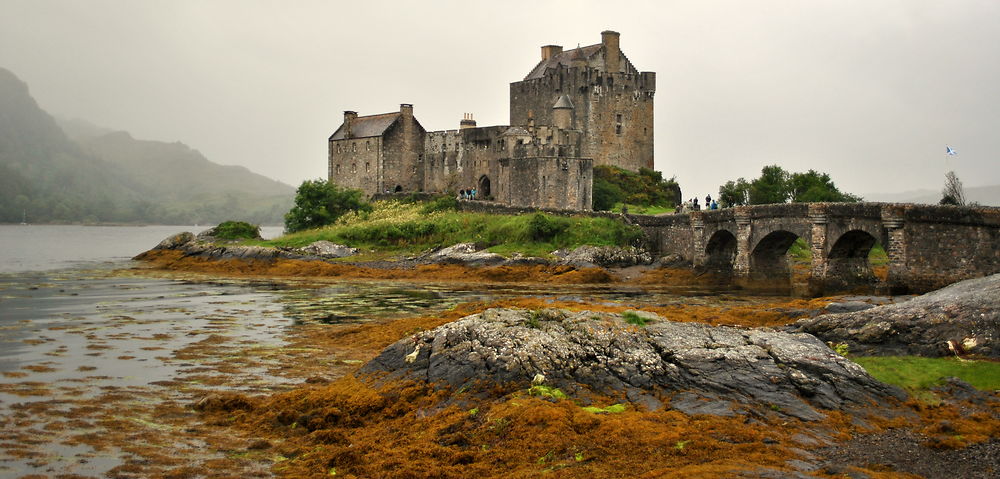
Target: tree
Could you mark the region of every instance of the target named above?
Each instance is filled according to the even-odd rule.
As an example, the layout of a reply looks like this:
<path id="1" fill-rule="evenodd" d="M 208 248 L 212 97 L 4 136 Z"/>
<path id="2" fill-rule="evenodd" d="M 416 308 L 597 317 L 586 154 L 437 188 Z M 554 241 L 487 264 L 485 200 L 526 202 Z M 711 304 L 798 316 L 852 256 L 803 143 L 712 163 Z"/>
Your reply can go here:
<path id="1" fill-rule="evenodd" d="M 791 202 L 855 202 L 862 201 L 860 197 L 840 191 L 833 182 L 827 173 L 819 173 L 812 169 L 805 173 L 793 173 L 790 177 L 788 182 Z"/>
<path id="2" fill-rule="evenodd" d="M 856 202 L 861 201 L 860 197 L 840 191 L 833 182 L 828 174 L 810 170 L 804 173 L 789 173 L 777 165 L 771 165 L 763 168 L 759 177 L 749 182 L 743 178 L 728 182 L 719 188 L 719 200 L 723 207 L 751 204 L 764 204 L 792 202 Z"/>
<path id="3" fill-rule="evenodd" d="M 593 182 L 592 201 L 593 209 L 599 211 L 606 211 L 610 210 L 618 203 L 624 202 L 625 198 L 625 194 L 619 186 L 603 178 L 595 178 Z"/>
<path id="4" fill-rule="evenodd" d="M 944 189 L 942 191 L 942 198 L 939 203 L 942 205 L 951 205 L 962 206 L 966 205 L 966 199 L 963 186 L 961 182 L 954 171 L 949 171 L 946 175 L 946 180 Z"/>
<path id="5" fill-rule="evenodd" d="M 762 204 L 783 203 L 787 201 L 789 197 L 788 183 L 789 175 L 785 170 L 776 165 L 770 165 L 763 168 L 761 172 L 761 176 L 750 183 L 749 192 L 749 204 Z"/>
<path id="6" fill-rule="evenodd" d="M 646 206 L 669 206 L 676 205 L 680 198 L 680 189 L 675 178 L 663 179 L 662 173 L 648 168 L 640 168 L 638 172 L 634 172 L 613 166 L 605 165 L 594 166 L 593 195 L 593 209 L 598 210 L 609 210 L 617 203 Z"/>
<path id="7" fill-rule="evenodd" d="M 719 202 L 723 208 L 749 204 L 749 183 L 742 177 L 734 181 L 730 180 L 724 185 L 719 188 Z"/>
<path id="8" fill-rule="evenodd" d="M 293 207 L 285 216 L 285 227 L 288 232 L 294 232 L 328 225 L 347 212 L 356 210 L 365 211 L 371 211 L 371 206 L 361 198 L 362 190 L 343 189 L 323 179 L 304 181 L 298 188 Z"/>

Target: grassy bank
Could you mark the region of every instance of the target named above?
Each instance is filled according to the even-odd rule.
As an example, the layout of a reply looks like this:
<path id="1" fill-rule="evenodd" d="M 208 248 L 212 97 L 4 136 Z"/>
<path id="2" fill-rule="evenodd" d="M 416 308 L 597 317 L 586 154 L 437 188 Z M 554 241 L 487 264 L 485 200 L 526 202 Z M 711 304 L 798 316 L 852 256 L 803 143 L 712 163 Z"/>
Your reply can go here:
<path id="1" fill-rule="evenodd" d="M 497 215 L 456 211 L 434 203 L 403 203 L 395 201 L 380 201 L 373 203 L 373 211 L 366 213 L 347 213 L 331 226 L 289 234 L 269 241 L 258 241 L 253 243 L 268 246 L 302 247 L 320 239 L 367 250 L 398 254 L 411 254 L 431 248 L 469 242 L 476 243 L 493 252 L 506 255 L 516 252 L 534 256 L 545 256 L 558 248 L 572 248 L 583 245 L 629 245 L 641 237 L 640 229 L 609 218 L 551 216 L 539 213 L 524 215 Z"/>
<path id="2" fill-rule="evenodd" d="M 872 376 L 881 381 L 901 387 L 912 392 L 929 389 L 942 383 L 941 379 L 947 377 L 956 377 L 981 390 L 1000 390 L 1000 362 L 977 360 L 964 360 L 956 358 L 932 358 L 909 356 L 887 356 L 885 357 L 852 357 L 851 359 L 866 369 Z"/>

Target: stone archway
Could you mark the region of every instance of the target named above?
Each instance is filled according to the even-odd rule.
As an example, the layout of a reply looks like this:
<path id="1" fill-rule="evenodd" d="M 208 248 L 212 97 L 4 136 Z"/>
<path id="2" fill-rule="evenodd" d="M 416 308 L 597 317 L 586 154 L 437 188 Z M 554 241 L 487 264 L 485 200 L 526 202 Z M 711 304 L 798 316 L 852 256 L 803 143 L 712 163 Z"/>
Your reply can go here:
<path id="1" fill-rule="evenodd" d="M 400 185 L 396 185 L 393 191 L 396 193 L 402 192 L 403 190 L 402 186 Z"/>
<path id="2" fill-rule="evenodd" d="M 719 230 L 712 235 L 706 246 L 706 255 L 704 267 L 706 270 L 721 273 L 727 273 L 732 271 L 737 252 L 737 240 L 735 235 L 727 230 Z"/>
<path id="3" fill-rule="evenodd" d="M 491 181 L 487 175 L 483 175 L 478 179 L 477 192 L 477 199 L 487 199 L 491 194 Z"/>
<path id="4" fill-rule="evenodd" d="M 859 286 L 872 285 L 877 281 L 869 260 L 869 255 L 878 240 L 868 232 L 860 230 L 850 230 L 839 237 L 834 243 L 827 257 L 824 282 L 824 288 L 828 290 L 848 290 Z"/>
<path id="5" fill-rule="evenodd" d="M 765 235 L 750 252 L 749 277 L 756 283 L 765 287 L 771 286 L 781 288 L 791 286 L 791 270 L 786 253 L 799 236 L 791 231 L 783 230 L 778 230 Z"/>

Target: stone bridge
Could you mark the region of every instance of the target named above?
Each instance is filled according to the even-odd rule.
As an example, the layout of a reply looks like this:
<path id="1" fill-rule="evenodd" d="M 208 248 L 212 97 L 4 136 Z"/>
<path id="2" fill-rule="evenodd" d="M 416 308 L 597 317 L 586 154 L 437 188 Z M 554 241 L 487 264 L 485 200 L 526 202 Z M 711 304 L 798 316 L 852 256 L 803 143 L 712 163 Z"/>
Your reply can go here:
<path id="1" fill-rule="evenodd" d="M 785 253 L 798 238 L 803 238 L 812 252 L 808 288 L 815 294 L 848 290 L 861 285 L 880 285 L 892 292 L 924 292 L 961 280 L 1000 272 L 1000 208 L 878 203 L 794 203 L 752 206 L 661 216 L 630 215 L 630 219 L 645 230 L 655 250 L 662 255 L 677 254 L 701 270 L 732 274 L 738 282 L 771 284 L 778 283 L 791 284 L 791 269 Z M 868 259 L 870 251 L 877 242 L 885 248 L 889 259 L 886 274 L 878 280 Z"/>

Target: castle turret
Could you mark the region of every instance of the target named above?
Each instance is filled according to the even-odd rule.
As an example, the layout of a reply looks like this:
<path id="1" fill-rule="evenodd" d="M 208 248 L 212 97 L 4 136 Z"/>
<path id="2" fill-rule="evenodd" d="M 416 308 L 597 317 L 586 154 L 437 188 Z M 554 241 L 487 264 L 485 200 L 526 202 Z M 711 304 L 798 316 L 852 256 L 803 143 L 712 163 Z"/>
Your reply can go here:
<path id="1" fill-rule="evenodd" d="M 352 138 L 352 126 L 355 119 L 356 121 L 358 114 L 354 111 L 344 111 L 344 120 L 345 134 L 345 138 Z"/>
<path id="2" fill-rule="evenodd" d="M 553 126 L 562 129 L 571 129 L 573 120 L 574 106 L 569 96 L 564 94 L 557 101 L 553 106 Z"/>
<path id="3" fill-rule="evenodd" d="M 571 67 L 577 68 L 578 67 L 587 67 L 587 59 L 583 52 L 581 48 L 578 43 L 578 46 L 575 50 L 572 56 L 571 61 Z"/>
<path id="4" fill-rule="evenodd" d="M 621 70 L 621 64 L 620 60 L 621 54 L 619 39 L 620 39 L 620 34 L 614 31 L 606 30 L 601 33 L 602 39 L 602 45 L 605 51 L 605 66 L 607 72 L 616 73 Z"/>
<path id="5" fill-rule="evenodd" d="M 547 45 L 541 47 L 541 56 L 542 61 L 547 60 L 557 55 L 563 51 L 563 47 L 558 45 Z"/>
<path id="6" fill-rule="evenodd" d="M 473 117 L 472 113 L 465 113 L 462 120 L 460 122 L 460 129 L 476 128 L 477 124 Z"/>

